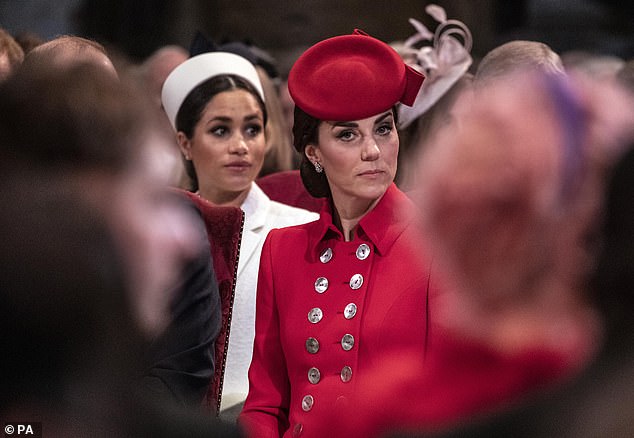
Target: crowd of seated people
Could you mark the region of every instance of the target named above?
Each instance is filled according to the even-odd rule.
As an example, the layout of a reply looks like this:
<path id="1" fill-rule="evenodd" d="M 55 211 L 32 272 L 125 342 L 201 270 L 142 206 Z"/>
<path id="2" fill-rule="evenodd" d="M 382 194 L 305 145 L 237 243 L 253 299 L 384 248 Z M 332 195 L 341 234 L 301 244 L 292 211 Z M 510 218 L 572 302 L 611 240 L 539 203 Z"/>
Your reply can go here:
<path id="1" fill-rule="evenodd" d="M 2 234 L 0 344 L 9 353 L 1 365 L 0 417 L 41 423 L 46 436 L 137 437 L 205 436 L 258 438 L 265 436 L 400 437 L 516 436 L 627 437 L 634 426 L 630 309 L 633 250 L 631 191 L 634 136 L 634 61 L 584 52 L 558 53 L 542 41 L 511 40 L 475 59 L 470 29 L 433 3 L 424 9 L 437 25 L 434 30 L 411 18 L 415 34 L 389 44 L 359 31 L 323 39 L 305 51 L 286 73 L 264 49 L 246 41 L 213 42 L 198 31 L 188 46 L 165 45 L 143 60 L 119 62 L 102 43 L 79 35 L 63 35 L 47 40 L 29 32 L 16 35 L 0 28 L 0 230 Z M 347 59 L 352 52 L 364 52 L 364 69 Z"/>

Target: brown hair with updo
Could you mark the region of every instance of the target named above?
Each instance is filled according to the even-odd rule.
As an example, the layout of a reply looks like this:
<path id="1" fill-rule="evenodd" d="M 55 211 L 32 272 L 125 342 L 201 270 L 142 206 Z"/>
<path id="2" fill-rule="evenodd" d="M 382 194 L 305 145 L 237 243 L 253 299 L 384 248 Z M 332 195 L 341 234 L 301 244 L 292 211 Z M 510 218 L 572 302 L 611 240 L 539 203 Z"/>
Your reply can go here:
<path id="1" fill-rule="evenodd" d="M 331 197 L 331 191 L 325 173 L 317 173 L 313 165 L 305 154 L 305 149 L 308 144 L 318 144 L 318 128 L 322 121 L 310 115 L 296 105 L 294 111 L 293 136 L 293 145 L 297 151 L 301 154 L 300 173 L 303 183 L 309 193 L 314 197 L 318 198 Z"/>

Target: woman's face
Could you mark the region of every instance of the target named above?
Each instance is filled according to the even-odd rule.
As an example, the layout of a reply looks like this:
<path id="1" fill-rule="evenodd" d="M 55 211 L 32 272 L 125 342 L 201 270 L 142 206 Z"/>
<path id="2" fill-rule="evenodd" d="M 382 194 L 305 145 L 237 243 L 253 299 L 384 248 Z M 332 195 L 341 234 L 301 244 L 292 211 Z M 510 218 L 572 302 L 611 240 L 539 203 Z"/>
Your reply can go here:
<path id="1" fill-rule="evenodd" d="M 323 121 L 318 128 L 318 145 L 309 144 L 304 151 L 312 163 L 319 162 L 323 168 L 329 184 L 335 204 L 339 201 L 355 200 L 374 201 L 383 195 L 394 179 L 397 167 L 397 158 L 399 146 L 399 140 L 395 127 L 392 109 L 383 113 L 361 120 L 341 122 Z"/>
<path id="2" fill-rule="evenodd" d="M 263 113 L 257 100 L 250 92 L 240 89 L 234 89 L 216 94 L 206 105 L 190 140 L 182 132 L 178 132 L 178 141 L 185 158 L 192 160 L 199 183 L 199 192 L 202 197 L 217 204 L 240 205 L 248 193 L 252 182 L 260 172 L 266 150 Z"/>

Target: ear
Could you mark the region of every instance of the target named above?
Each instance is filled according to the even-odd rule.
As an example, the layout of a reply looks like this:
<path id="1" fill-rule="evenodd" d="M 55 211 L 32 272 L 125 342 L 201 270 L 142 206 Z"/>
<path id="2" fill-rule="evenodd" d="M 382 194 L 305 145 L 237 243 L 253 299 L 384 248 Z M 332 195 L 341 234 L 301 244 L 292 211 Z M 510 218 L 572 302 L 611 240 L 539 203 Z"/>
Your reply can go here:
<path id="1" fill-rule="evenodd" d="M 192 146 L 191 141 L 182 131 L 178 131 L 176 137 L 179 148 L 186 160 L 191 161 L 191 150 Z"/>
<path id="2" fill-rule="evenodd" d="M 304 153 L 306 156 L 313 164 L 317 162 L 321 164 L 321 160 L 319 148 L 312 144 L 308 144 L 304 149 Z"/>

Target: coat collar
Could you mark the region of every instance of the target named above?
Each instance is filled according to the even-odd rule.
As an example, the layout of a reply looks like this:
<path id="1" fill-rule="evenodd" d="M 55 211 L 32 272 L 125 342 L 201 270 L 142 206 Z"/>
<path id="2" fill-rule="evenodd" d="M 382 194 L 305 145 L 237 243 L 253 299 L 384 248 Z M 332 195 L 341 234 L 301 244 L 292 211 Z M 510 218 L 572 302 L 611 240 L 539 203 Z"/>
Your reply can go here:
<path id="1" fill-rule="evenodd" d="M 245 213 L 245 230 L 253 231 L 257 231 L 265 225 L 268 212 L 271 202 L 270 198 L 266 195 L 256 183 L 253 183 L 246 198 L 240 207 Z"/>
<path id="2" fill-rule="evenodd" d="M 413 220 L 414 206 L 407 196 L 392 183 L 374 208 L 365 215 L 359 222 L 355 235 L 355 239 L 360 238 L 371 241 L 380 255 L 386 254 L 396 240 Z M 334 238 L 338 240 L 344 240 L 341 232 L 333 223 L 332 202 L 327 202 L 320 213 L 320 220 L 310 223 L 309 246 L 312 254 L 318 256 L 321 249 L 320 243 L 328 238 Z"/>
<path id="3" fill-rule="evenodd" d="M 248 194 L 241 207 L 245 214 L 245 220 L 243 234 L 241 244 L 240 257 L 238 267 L 238 275 L 240 275 L 249 261 L 255 253 L 261 240 L 267 236 L 261 232 L 265 227 L 272 201 L 254 182 Z"/>

